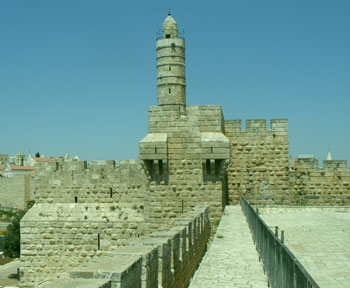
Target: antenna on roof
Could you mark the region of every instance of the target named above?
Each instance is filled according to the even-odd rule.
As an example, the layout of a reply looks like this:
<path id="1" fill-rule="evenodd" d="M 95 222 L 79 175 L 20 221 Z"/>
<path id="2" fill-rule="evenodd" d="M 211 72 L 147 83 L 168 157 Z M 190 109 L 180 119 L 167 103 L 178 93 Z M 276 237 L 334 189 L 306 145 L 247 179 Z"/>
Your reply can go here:
<path id="1" fill-rule="evenodd" d="M 170 17 L 171 13 L 171 9 L 168 9 L 168 14 Z"/>

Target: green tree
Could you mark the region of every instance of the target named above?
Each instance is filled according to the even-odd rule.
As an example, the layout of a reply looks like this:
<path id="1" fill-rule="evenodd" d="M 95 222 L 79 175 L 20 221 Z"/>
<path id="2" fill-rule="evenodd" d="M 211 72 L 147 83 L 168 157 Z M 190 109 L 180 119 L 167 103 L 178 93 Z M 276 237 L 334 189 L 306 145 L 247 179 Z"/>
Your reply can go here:
<path id="1" fill-rule="evenodd" d="M 40 158 L 40 153 L 38 151 L 35 155 L 35 157 Z"/>
<path id="2" fill-rule="evenodd" d="M 16 258 L 20 257 L 20 222 L 23 216 L 25 215 L 26 211 L 18 211 L 17 213 L 12 220 L 11 224 L 9 224 L 7 228 L 7 232 L 4 237 L 2 245 L 2 247 L 5 257 Z"/>

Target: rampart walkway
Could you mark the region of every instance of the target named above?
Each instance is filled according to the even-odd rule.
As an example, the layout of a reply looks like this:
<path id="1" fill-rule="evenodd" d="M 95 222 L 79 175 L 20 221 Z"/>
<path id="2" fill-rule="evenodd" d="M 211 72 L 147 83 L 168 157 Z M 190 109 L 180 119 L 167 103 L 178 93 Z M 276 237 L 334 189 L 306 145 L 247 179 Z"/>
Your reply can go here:
<path id="1" fill-rule="evenodd" d="M 245 288 L 251 287 L 258 288 L 268 288 L 267 278 L 263 271 L 262 263 L 259 262 L 259 257 L 253 242 L 251 234 L 245 217 L 240 206 L 226 206 L 222 219 L 212 243 L 209 249 L 201 262 L 200 266 L 190 284 L 189 288 L 196 288 L 217 287 L 224 288 L 228 287 Z"/>
<path id="2" fill-rule="evenodd" d="M 297 258 L 319 285 L 321 287 L 341 288 L 350 287 L 350 209 L 343 207 L 329 207 L 325 208 L 319 207 L 296 207 L 294 208 L 265 208 L 260 210 L 263 220 L 270 226 L 279 226 L 279 229 L 285 231 L 285 243 Z"/>

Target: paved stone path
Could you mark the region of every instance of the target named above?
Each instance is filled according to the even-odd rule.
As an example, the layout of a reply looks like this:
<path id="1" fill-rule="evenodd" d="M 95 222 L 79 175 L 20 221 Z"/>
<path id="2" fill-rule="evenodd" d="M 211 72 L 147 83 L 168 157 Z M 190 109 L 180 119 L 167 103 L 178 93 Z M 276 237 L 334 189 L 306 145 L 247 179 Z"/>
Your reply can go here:
<path id="1" fill-rule="evenodd" d="M 324 287 L 341 288 L 350 287 L 350 212 L 323 211 L 315 209 L 312 211 L 305 210 L 301 209 L 291 209 L 277 213 L 268 213 L 269 209 L 264 209 L 261 215 L 264 221 L 270 226 L 276 226 L 285 231 L 285 243 L 309 273 L 315 280 L 320 287 Z"/>
<path id="2" fill-rule="evenodd" d="M 260 288 L 267 288 L 267 278 L 264 274 L 262 264 L 258 261 L 259 257 L 253 242 L 251 234 L 245 217 L 240 206 L 227 206 L 215 236 L 209 248 L 191 282 L 189 288 L 196 288 L 217 287 L 224 288 L 228 287 L 245 288 L 249 287 Z"/>
<path id="3" fill-rule="evenodd" d="M 15 260 L 11 262 L 0 266 L 0 288 L 3 287 L 9 287 L 7 286 L 17 287 L 18 284 L 18 280 L 14 278 L 13 279 L 13 275 L 17 273 L 17 270 L 20 264 L 20 262 L 19 260 Z"/>

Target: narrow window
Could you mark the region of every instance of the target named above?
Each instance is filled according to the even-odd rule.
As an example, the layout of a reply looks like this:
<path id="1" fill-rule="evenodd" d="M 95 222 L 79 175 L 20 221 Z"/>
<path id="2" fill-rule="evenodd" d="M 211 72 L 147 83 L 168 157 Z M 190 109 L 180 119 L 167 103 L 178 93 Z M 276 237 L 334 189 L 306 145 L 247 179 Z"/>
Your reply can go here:
<path id="1" fill-rule="evenodd" d="M 159 174 L 162 175 L 163 175 L 163 161 L 161 160 L 158 161 L 159 167 Z"/>
<path id="2" fill-rule="evenodd" d="M 169 88 L 169 94 L 171 94 L 171 88 Z"/>
<path id="3" fill-rule="evenodd" d="M 170 38 L 171 35 L 170 34 L 166 34 L 166 38 Z"/>
<path id="4" fill-rule="evenodd" d="M 100 234 L 97 235 L 98 237 L 97 241 L 98 239 L 98 244 L 97 242 L 98 246 L 98 250 L 100 250 Z"/>
<path id="5" fill-rule="evenodd" d="M 113 194 L 112 188 L 108 188 L 110 189 L 110 198 L 112 198 L 112 194 Z"/>
<path id="6" fill-rule="evenodd" d="M 171 71 L 171 66 L 169 66 L 169 71 Z"/>
<path id="7" fill-rule="evenodd" d="M 74 199 L 75 199 L 75 203 L 78 203 L 78 197 L 75 196 Z"/>
<path id="8" fill-rule="evenodd" d="M 155 147 L 155 154 L 157 154 L 157 147 Z"/>
<path id="9" fill-rule="evenodd" d="M 206 171 L 207 175 L 210 175 L 211 173 L 211 164 L 209 159 L 207 159 L 206 162 Z"/>

